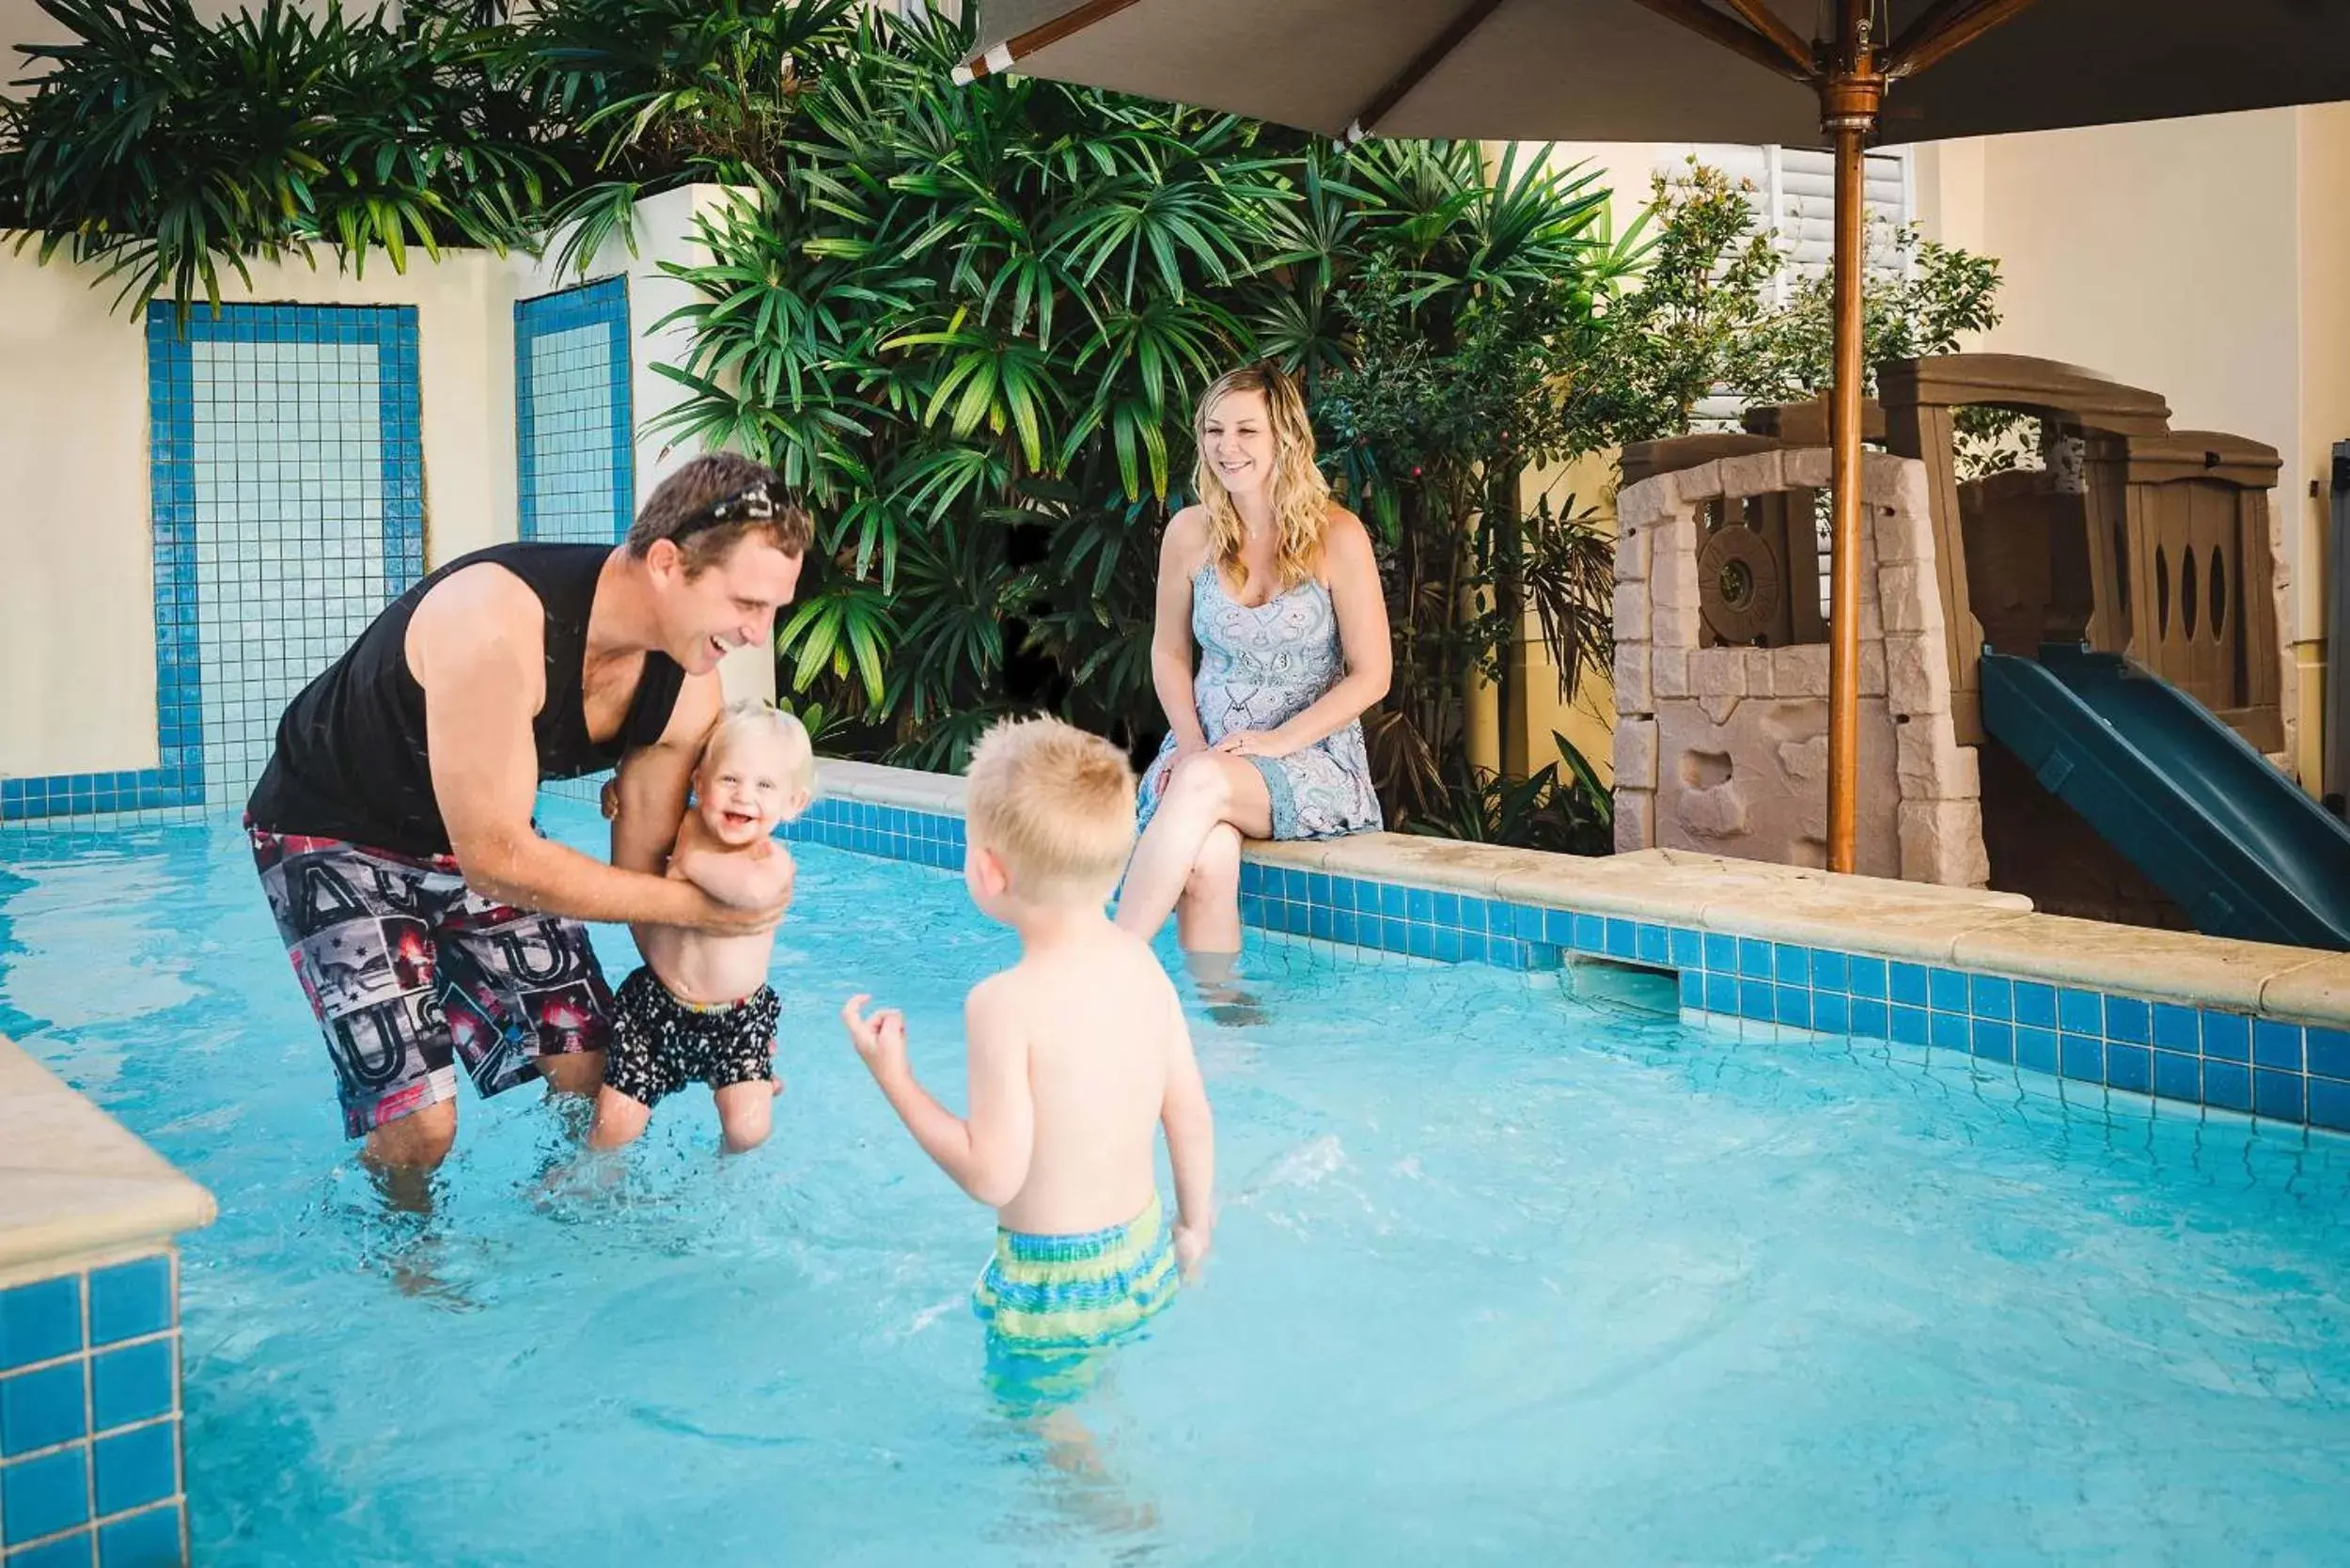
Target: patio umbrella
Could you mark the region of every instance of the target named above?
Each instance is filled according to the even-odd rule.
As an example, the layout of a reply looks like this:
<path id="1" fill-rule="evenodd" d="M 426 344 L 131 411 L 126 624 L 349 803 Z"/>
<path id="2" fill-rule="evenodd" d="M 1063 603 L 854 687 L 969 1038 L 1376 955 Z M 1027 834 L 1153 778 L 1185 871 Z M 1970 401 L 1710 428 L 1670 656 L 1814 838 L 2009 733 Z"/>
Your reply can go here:
<path id="1" fill-rule="evenodd" d="M 1836 154 L 1828 847 L 1830 870 L 1854 869 L 1857 775 L 1863 151 L 1868 141 L 1904 142 L 2223 112 L 2350 98 L 2350 0 L 980 0 L 981 49 L 963 70 L 967 77 L 1011 71 L 1244 114 L 1354 140 L 1369 134 L 1489 140 L 1689 140 L 1832 146 Z"/>

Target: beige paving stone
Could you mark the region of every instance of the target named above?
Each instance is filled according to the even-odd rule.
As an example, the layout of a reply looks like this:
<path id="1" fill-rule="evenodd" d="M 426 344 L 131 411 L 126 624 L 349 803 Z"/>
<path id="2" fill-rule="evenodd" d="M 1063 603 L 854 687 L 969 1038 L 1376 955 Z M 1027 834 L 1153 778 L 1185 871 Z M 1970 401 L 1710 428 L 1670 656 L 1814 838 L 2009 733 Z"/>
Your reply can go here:
<path id="1" fill-rule="evenodd" d="M 131 1242 L 163 1243 L 178 1231 L 210 1223 L 217 1212 L 212 1197 L 106 1114 L 6 1039 L 0 1039 L 0 1270 L 19 1271 L 71 1254 Z"/>
<path id="2" fill-rule="evenodd" d="M 2310 952 L 2304 964 L 2280 970 L 2264 983 L 2261 995 L 2261 1010 L 2275 1016 L 2340 1027 L 2350 1027 L 2350 954 L 2324 954 Z"/>
<path id="3" fill-rule="evenodd" d="M 967 785 L 962 776 L 836 759 L 819 759 L 819 796 L 896 806 L 953 815 L 964 815 Z"/>
<path id="4" fill-rule="evenodd" d="M 2270 987 L 2320 961 L 2311 950 L 2035 914 L 2027 922 L 1966 934 L 1953 950 L 1953 960 L 1964 966 L 2065 985 L 2246 1011 L 2258 1010 Z"/>

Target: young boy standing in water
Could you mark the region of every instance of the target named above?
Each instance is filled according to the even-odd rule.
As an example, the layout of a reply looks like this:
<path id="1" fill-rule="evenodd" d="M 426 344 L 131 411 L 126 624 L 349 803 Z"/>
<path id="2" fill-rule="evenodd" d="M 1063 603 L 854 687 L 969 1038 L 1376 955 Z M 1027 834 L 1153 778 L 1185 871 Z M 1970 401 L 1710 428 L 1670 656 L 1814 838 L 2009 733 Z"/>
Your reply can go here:
<path id="1" fill-rule="evenodd" d="M 991 1366 L 1021 1394 L 1052 1398 L 1081 1389 L 1092 1353 L 1135 1332 L 1167 1303 L 1208 1249 L 1212 1226 L 1213 1132 L 1210 1105 L 1176 992 L 1145 942 L 1113 925 L 1104 908 L 1132 848 L 1136 781 L 1125 758 L 1106 741 L 1052 719 L 998 724 L 975 747 L 968 777 L 966 885 L 979 908 L 1020 934 L 1020 963 L 980 982 L 967 996 L 968 1116 L 953 1116 L 918 1085 L 908 1062 L 902 1017 L 892 1011 L 864 1016 L 865 995 L 851 998 L 842 1013 L 853 1042 L 893 1107 L 925 1152 L 973 1198 L 998 1209 L 995 1253 L 974 1290 L 974 1309 L 988 1325 Z M 1165 1126 L 1179 1211 L 1171 1234 L 1164 1221 L 1154 1176 L 1155 1136 Z"/>

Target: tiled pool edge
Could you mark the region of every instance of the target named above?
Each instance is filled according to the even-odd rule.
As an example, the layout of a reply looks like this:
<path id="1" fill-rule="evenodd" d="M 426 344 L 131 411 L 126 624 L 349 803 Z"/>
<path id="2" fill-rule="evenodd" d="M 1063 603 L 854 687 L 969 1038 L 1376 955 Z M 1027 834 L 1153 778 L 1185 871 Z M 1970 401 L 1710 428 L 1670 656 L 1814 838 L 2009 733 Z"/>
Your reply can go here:
<path id="1" fill-rule="evenodd" d="M 0 1037 L 0 1545 L 8 1568 L 185 1562 L 187 1548 L 180 1422 L 178 1233 L 210 1223 L 217 1211 L 210 1195 L 6 1038 Z"/>
<path id="2" fill-rule="evenodd" d="M 1243 920 L 1262 929 L 1437 960 L 1542 969 L 1574 959 L 1635 964 L 1675 973 L 1685 1016 L 1962 1051 L 1992 1063 L 2267 1120 L 2350 1132 L 2350 956 L 2041 916 L 2022 900 L 1666 851 L 1589 859 L 1383 833 L 1318 842 L 1251 846 L 1243 868 Z M 945 868 L 961 864 L 963 780 L 949 776 L 830 760 L 822 765 L 822 799 L 786 836 Z"/>

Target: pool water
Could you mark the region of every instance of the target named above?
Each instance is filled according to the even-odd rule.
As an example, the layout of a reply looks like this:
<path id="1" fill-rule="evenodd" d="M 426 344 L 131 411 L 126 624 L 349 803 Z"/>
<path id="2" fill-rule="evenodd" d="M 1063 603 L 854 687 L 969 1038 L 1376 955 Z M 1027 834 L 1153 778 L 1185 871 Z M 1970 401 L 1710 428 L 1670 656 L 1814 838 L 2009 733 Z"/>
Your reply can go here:
<path id="1" fill-rule="evenodd" d="M 921 1156 L 866 1078 L 835 1018 L 852 988 L 904 1008 L 925 1079 L 958 1103 L 960 996 L 1014 945 L 971 912 L 954 874 L 805 847 L 797 902 L 776 949 L 788 1089 L 765 1150 L 722 1159 L 706 1095 L 680 1096 L 615 1174 L 579 1166 L 568 1123 L 531 1090 L 462 1104 L 461 1139 L 430 1216 L 387 1212 L 340 1137 L 326 1062 L 229 823 L 0 838 L 0 1026 L 215 1192 L 220 1222 L 185 1241 L 186 1472 L 196 1560 L 207 1564 L 995 1563 L 2342 1563 L 2350 1541 L 2350 1142 L 2089 1091 L 1920 1050 L 1731 1041 L 1562 995 L 1559 980 L 1255 939 L 1246 961 L 1262 1021 L 1194 1025 L 1217 1112 L 1223 1216 L 1209 1270 L 1079 1407 L 1090 1457 L 1077 1464 L 991 1403 L 967 1297 L 992 1223 Z M 556 803 L 549 828 L 591 846 L 592 814 Z M 624 932 L 597 933 L 616 982 L 634 957 Z"/>

